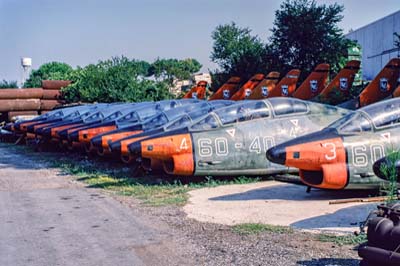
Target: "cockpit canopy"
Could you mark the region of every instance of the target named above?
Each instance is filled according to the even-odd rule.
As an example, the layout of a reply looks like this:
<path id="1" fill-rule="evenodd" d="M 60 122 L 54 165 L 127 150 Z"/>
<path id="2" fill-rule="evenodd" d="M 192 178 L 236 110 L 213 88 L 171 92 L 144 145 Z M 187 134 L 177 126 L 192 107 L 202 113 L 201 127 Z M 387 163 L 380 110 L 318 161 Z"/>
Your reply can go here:
<path id="1" fill-rule="evenodd" d="M 282 97 L 278 97 L 269 99 L 252 101 L 244 101 L 225 108 L 218 109 L 196 123 L 192 125 L 191 129 L 196 131 L 213 129 L 221 126 L 225 126 L 230 124 L 258 119 L 263 119 L 274 116 L 294 115 L 307 113 L 309 109 L 307 102 L 297 99 Z"/>
<path id="2" fill-rule="evenodd" d="M 268 99 L 270 104 L 271 104 L 275 115 L 278 116 L 288 115 L 296 113 L 296 114 L 309 112 L 308 111 L 308 106 L 305 102 L 298 99 L 292 98 L 282 97 L 278 97 L 276 98 L 272 98 Z"/>
<path id="3" fill-rule="evenodd" d="M 331 128 L 336 128 L 340 134 L 349 134 L 365 132 L 372 131 L 374 128 L 378 130 L 394 126 L 400 125 L 400 99 L 392 99 L 389 100 L 373 104 L 360 109 L 360 110 L 351 113 L 336 121 L 329 126 Z"/>

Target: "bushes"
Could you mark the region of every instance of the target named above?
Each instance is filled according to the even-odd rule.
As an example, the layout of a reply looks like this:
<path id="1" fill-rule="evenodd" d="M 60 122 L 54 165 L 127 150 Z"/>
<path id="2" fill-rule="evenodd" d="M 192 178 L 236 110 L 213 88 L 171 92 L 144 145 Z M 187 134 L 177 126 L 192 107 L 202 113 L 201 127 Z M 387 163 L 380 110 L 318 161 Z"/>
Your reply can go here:
<path id="1" fill-rule="evenodd" d="M 55 62 L 51 62 L 41 65 L 38 70 L 33 70 L 24 85 L 25 88 L 36 88 L 41 87 L 41 80 L 70 80 L 70 75 L 74 72 L 71 66 L 65 63 Z"/>
<path id="2" fill-rule="evenodd" d="M 199 71 L 201 65 L 194 59 L 186 59 L 182 60 L 172 59 L 158 59 L 152 64 L 145 61 L 135 60 L 122 56 L 120 57 L 114 57 L 108 60 L 100 61 L 96 64 L 92 64 L 74 69 L 66 64 L 54 62 L 42 65 L 38 70 L 33 71 L 26 85 L 33 86 L 40 86 L 39 80 L 46 79 L 67 79 L 72 81 L 72 84 L 62 90 L 68 102 L 125 102 L 156 101 L 173 97 L 169 92 L 169 87 L 172 86 L 172 81 L 177 78 L 188 78 L 195 72 Z"/>
<path id="3" fill-rule="evenodd" d="M 9 88 L 18 88 L 18 86 L 17 81 L 9 81 L 2 79 L 4 80 L 0 81 L 0 89 Z"/>
<path id="4" fill-rule="evenodd" d="M 116 102 L 120 101 L 129 102 L 159 100 L 169 98 L 168 88 L 164 82 L 158 82 L 148 79 L 150 64 L 144 61 L 130 60 L 125 57 L 115 57 L 109 60 L 100 61 L 96 64 L 91 64 L 83 68 L 78 67 L 70 77 L 73 83 L 63 90 L 66 100 L 70 102 L 82 101 L 85 102 Z"/>

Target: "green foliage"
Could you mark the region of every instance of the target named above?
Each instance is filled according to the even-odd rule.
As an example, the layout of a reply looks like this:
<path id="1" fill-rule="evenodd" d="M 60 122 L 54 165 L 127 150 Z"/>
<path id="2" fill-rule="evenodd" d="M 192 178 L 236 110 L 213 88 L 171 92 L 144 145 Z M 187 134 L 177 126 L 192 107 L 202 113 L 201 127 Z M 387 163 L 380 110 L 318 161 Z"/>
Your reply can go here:
<path id="1" fill-rule="evenodd" d="M 341 14 L 345 8 L 341 5 L 336 4 L 328 5 L 317 5 L 316 1 L 312 0 L 286 0 L 281 4 L 280 9 L 276 11 L 275 16 L 274 27 L 272 28 L 271 47 L 273 54 L 277 56 L 276 63 L 279 69 L 287 71 L 292 68 L 298 68 L 307 73 L 311 72 L 316 65 L 323 62 L 330 63 L 332 71 L 337 72 L 340 68 L 344 57 L 347 56 L 347 47 L 354 43 L 344 38 L 343 31 L 337 26 L 343 17 Z"/>
<path id="2" fill-rule="evenodd" d="M 125 102 L 156 101 L 171 98 L 169 91 L 174 79 L 187 79 L 201 68 L 201 64 L 197 60 L 193 59 L 178 60 L 176 59 L 157 59 L 153 64 L 143 61 L 132 59 L 122 56 L 103 61 L 100 61 L 96 64 L 91 64 L 83 68 L 79 67 L 69 76 L 74 83 L 64 89 L 65 96 L 67 101 L 72 102 L 82 101 L 87 102 L 116 102 L 121 101 Z M 150 76 L 154 76 L 156 80 L 149 79 Z"/>
<path id="3" fill-rule="evenodd" d="M 189 79 L 193 73 L 197 72 L 201 69 L 202 65 L 198 61 L 194 59 L 186 59 L 182 60 L 174 59 L 158 59 L 151 65 L 150 73 L 154 75 L 158 80 L 162 80 L 166 81 L 169 85 L 173 84 L 174 79 Z"/>
<path id="4" fill-rule="evenodd" d="M 245 223 L 243 224 L 239 224 L 232 227 L 233 232 L 243 235 L 258 234 L 265 232 L 270 232 L 282 234 L 285 233 L 293 233 L 293 229 L 289 227 L 285 226 L 271 225 L 267 224 L 251 223 Z"/>
<path id="5" fill-rule="evenodd" d="M 126 102 L 149 101 L 155 101 L 170 98 L 167 84 L 163 82 L 157 82 L 153 80 L 146 79 L 151 73 L 150 71 L 151 65 L 145 61 L 131 60 L 123 56 L 121 57 L 114 57 L 108 60 L 100 61 L 96 64 L 91 64 L 83 68 L 79 67 L 74 71 L 70 77 L 73 83 L 63 90 L 67 101 L 72 102 L 82 101 L 85 102 L 116 102 L 121 101 Z"/>
<path id="6" fill-rule="evenodd" d="M 213 73 L 213 77 L 218 76 L 220 79 L 213 80 L 213 86 L 219 86 L 231 76 L 235 75 L 241 77 L 246 80 L 256 73 L 266 73 L 270 66 L 270 60 L 267 60 L 268 53 L 265 44 L 256 36 L 252 36 L 250 28 L 240 28 L 233 22 L 229 24 L 221 25 L 216 27 L 212 34 L 213 44 L 212 52 L 210 57 L 212 61 L 219 65 L 220 70 Z"/>
<path id="7" fill-rule="evenodd" d="M 18 86 L 17 81 L 9 81 L 2 79 L 4 80 L 0 81 L 0 89 L 9 88 L 18 88 Z"/>
<path id="8" fill-rule="evenodd" d="M 24 87 L 28 88 L 41 87 L 42 80 L 69 80 L 71 75 L 73 71 L 72 67 L 65 63 L 57 62 L 52 62 L 41 65 L 38 70 L 33 70 L 24 85 Z"/>
<path id="9" fill-rule="evenodd" d="M 398 186 L 397 175 L 398 175 L 396 166 L 396 162 L 400 160 L 400 152 L 392 151 L 386 158 L 386 163 L 385 163 L 380 166 L 380 170 L 389 182 L 388 186 L 384 186 L 381 190 L 381 191 L 388 196 L 387 202 L 390 203 L 398 200 Z"/>
<path id="10" fill-rule="evenodd" d="M 342 235 L 323 234 L 319 234 L 318 236 L 318 240 L 322 242 L 331 242 L 337 244 L 338 246 L 349 245 L 358 245 L 363 243 L 367 241 L 367 236 L 366 234 L 352 235 L 354 234 Z"/>

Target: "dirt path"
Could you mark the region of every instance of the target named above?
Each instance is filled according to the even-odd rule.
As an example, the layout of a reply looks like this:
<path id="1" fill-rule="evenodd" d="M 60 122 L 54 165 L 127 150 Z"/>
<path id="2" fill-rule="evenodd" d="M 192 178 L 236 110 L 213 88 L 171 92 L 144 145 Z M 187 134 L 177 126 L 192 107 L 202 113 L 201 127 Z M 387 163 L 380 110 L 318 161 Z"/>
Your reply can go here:
<path id="1" fill-rule="evenodd" d="M 174 251 L 179 249 L 170 241 L 170 234 L 133 209 L 96 190 L 86 188 L 67 177 L 58 175 L 54 170 L 42 169 L 43 165 L 38 164 L 26 157 L 0 146 L 0 265 L 8 266 L 29 265 L 167 265 L 185 265 L 192 264 Z"/>

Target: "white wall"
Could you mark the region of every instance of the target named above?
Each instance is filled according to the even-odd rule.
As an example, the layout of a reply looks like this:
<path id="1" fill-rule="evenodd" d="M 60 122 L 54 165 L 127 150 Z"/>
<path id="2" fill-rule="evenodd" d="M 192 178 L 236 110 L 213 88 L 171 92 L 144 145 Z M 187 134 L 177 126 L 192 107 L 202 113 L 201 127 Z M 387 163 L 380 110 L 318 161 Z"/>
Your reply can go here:
<path id="1" fill-rule="evenodd" d="M 346 37 L 352 40 L 356 40 L 361 45 L 362 53 L 362 62 L 363 80 L 372 80 L 386 64 L 391 58 L 398 57 L 399 52 L 397 51 L 382 55 L 380 54 L 394 48 L 394 38 L 393 33 L 396 32 L 400 34 L 400 10 L 375 22 L 374 22 L 352 32 L 347 34 Z"/>

